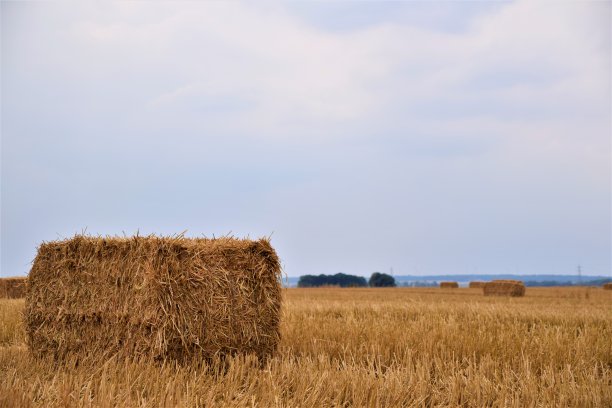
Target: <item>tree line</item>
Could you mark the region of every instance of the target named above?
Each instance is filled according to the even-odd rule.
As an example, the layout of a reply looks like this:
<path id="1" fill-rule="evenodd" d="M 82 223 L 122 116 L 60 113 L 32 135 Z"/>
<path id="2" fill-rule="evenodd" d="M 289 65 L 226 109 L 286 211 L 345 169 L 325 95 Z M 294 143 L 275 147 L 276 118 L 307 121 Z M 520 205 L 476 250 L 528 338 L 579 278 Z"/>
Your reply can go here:
<path id="1" fill-rule="evenodd" d="M 341 273 L 338 273 L 334 275 L 327 275 L 323 274 L 317 275 L 306 275 L 300 276 L 298 283 L 298 287 L 313 287 L 328 286 L 351 287 L 396 287 L 395 277 L 384 273 L 374 272 L 366 282 L 365 277 Z"/>

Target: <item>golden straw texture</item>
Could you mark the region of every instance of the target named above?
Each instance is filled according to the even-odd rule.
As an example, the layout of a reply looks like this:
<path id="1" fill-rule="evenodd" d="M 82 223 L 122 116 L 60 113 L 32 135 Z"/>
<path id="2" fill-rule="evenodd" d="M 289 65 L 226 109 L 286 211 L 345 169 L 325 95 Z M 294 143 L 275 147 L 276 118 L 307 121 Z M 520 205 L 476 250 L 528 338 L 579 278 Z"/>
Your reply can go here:
<path id="1" fill-rule="evenodd" d="M 263 359 L 274 353 L 278 345 L 281 301 L 281 271 L 279 259 L 267 239 L 255 241 L 226 237 L 216 239 L 154 236 L 125 238 L 76 236 L 68 240 L 45 243 L 39 247 L 29 278 L 24 320 L 28 347 L 36 355 L 53 355 L 60 359 L 69 354 L 98 354 L 102 359 L 115 355 L 132 358 L 147 357 L 162 360 L 168 358 L 183 359 L 198 356 L 206 358 L 239 353 L 252 353 Z"/>

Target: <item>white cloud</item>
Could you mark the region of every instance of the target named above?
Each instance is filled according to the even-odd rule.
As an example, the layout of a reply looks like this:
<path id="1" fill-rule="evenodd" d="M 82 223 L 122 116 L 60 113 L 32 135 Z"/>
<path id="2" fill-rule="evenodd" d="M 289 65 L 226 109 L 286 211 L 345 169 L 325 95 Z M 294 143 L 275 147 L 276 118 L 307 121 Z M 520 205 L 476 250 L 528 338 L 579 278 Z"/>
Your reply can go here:
<path id="1" fill-rule="evenodd" d="M 232 131 L 239 129 L 254 136 L 274 139 L 316 137 L 308 129 L 331 129 L 319 137 L 346 137 L 346 123 L 353 123 L 357 129 L 379 121 L 396 121 L 388 114 L 398 112 L 418 122 L 426 106 L 438 117 L 427 120 L 425 126 L 444 120 L 444 108 L 477 117 L 496 116 L 502 126 L 509 111 L 516 109 L 541 111 L 545 105 L 554 110 L 571 110 L 577 106 L 607 102 L 609 53 L 602 53 L 593 40 L 595 31 L 583 8 L 572 4 L 517 2 L 476 18 L 462 34 L 440 32 L 393 23 L 385 23 L 345 32 L 328 32 L 310 26 L 280 7 L 259 8 L 243 3 L 182 3 L 178 5 L 163 3 L 116 3 L 96 7 L 96 14 L 86 8 L 79 19 L 70 13 L 52 29 L 70 44 L 52 50 L 58 54 L 45 60 L 53 62 L 54 68 L 71 76 L 120 88 L 130 97 L 124 102 L 148 112 L 153 117 L 165 117 L 162 110 L 175 111 L 175 120 L 184 122 L 199 121 L 206 112 L 186 108 L 201 98 L 203 108 L 210 108 L 216 100 L 214 116 L 224 109 L 232 111 Z M 81 51 L 92 58 L 71 61 Z M 499 113 L 492 112 L 491 106 L 500 105 Z M 231 101 L 236 101 L 236 108 L 232 110 Z M 435 105 L 443 107 L 436 113 Z"/>
<path id="2" fill-rule="evenodd" d="M 49 228 L 89 225 L 88 206 L 101 214 L 98 226 L 124 222 L 137 227 L 157 226 L 164 218 L 169 229 L 189 223 L 205 230 L 213 227 L 272 228 L 292 256 L 286 261 L 291 273 L 307 272 L 300 263 L 362 266 L 366 269 L 385 256 L 405 265 L 421 255 L 432 270 L 441 265 L 436 252 L 448 250 L 462 259 L 479 257 L 496 243 L 517 248 L 508 258 L 535 243 L 525 237 L 530 225 L 548 225 L 536 233 L 540 241 L 563 236 L 568 243 L 561 261 L 539 260 L 557 267 L 577 253 L 570 247 L 577 230 L 594 237 L 597 249 L 609 244 L 609 215 L 610 167 L 610 3 L 548 3 L 523 1 L 500 5 L 469 16 L 461 30 L 447 29 L 436 18 L 450 21 L 449 13 L 424 13 L 418 24 L 378 13 L 373 21 L 336 30 L 325 29 L 282 5 L 209 2 L 166 3 L 158 2 L 12 4 L 3 10 L 3 143 L 3 215 L 11 238 L 32 219 L 37 199 L 56 203 L 42 212 Z M 33 247 L 41 232 L 10 241 Z M 297 247 L 304 247 L 303 253 L 321 252 L 322 261 L 304 259 Z M 572 197 L 577 192 L 590 202 L 582 204 Z M 403 15 L 416 5 L 402 2 Z M 101 186 L 100 192 L 87 186 L 88 180 Z M 601 260 L 606 254 L 600 249 L 591 256 Z M 322 229 L 332 231 L 315 244 Z M 525 206 L 523 196 L 538 198 Z M 107 209 L 129 214 L 122 218 Z M 88 205 L 73 209 L 74 201 Z M 47 174 L 41 182 L 34 174 Z"/>

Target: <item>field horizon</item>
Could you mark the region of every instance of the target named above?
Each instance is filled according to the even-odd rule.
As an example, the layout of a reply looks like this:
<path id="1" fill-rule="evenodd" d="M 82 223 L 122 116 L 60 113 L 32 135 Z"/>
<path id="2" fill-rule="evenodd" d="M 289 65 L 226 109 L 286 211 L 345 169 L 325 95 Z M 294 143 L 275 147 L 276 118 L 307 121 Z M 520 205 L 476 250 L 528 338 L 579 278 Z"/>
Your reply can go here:
<path id="1" fill-rule="evenodd" d="M 546 284 L 545 286 L 587 286 L 593 283 L 600 287 L 601 282 L 608 281 L 612 282 L 612 277 L 602 275 L 552 274 L 513 274 L 509 273 L 499 274 L 464 274 L 409 275 L 392 274 L 398 286 L 410 286 L 415 283 L 437 283 L 440 281 L 455 281 L 459 282 L 460 286 L 466 286 L 471 281 L 488 281 L 502 279 L 522 280 L 527 286 L 537 287 Z M 302 276 L 284 276 L 282 282 L 285 287 L 297 287 L 299 281 Z M 370 275 L 354 275 L 366 278 Z"/>

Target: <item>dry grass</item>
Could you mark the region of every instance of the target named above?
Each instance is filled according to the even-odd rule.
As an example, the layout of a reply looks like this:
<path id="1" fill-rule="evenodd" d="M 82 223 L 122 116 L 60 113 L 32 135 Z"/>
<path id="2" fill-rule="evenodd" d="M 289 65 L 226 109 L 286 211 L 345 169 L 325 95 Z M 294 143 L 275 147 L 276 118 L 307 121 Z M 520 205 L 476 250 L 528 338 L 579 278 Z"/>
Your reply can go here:
<path id="1" fill-rule="evenodd" d="M 262 368 L 251 358 L 233 357 L 223 370 L 219 366 L 208 368 L 202 363 L 189 364 L 109 361 L 94 366 L 82 361 L 77 367 L 72 360 L 59 364 L 47 359 L 32 359 L 26 349 L 24 330 L 19 321 L 23 300 L 0 300 L 0 406 L 75 407 L 242 406 L 418 406 L 599 407 L 612 407 L 612 292 L 597 288 L 530 288 L 525 297 L 484 297 L 479 289 L 461 289 L 442 291 L 436 288 L 340 289 L 285 289 L 281 327 L 282 339 L 277 355 Z"/>

